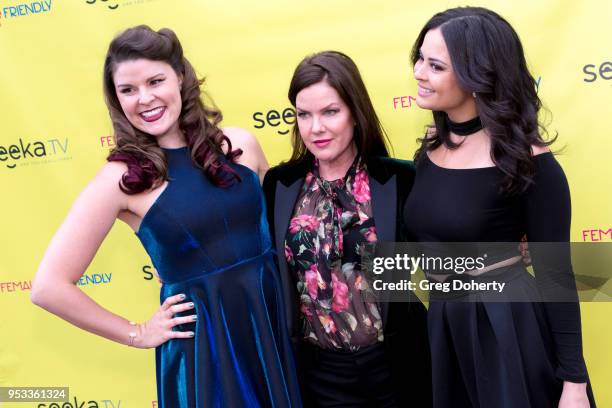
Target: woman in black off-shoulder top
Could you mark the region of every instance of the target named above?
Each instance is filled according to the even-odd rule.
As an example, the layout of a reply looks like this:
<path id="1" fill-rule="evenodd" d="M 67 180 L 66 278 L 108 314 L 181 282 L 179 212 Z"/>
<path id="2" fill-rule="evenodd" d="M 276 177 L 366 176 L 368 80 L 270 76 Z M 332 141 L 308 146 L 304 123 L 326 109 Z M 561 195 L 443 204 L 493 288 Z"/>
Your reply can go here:
<path id="1" fill-rule="evenodd" d="M 571 221 L 569 188 L 565 175 L 540 133 L 537 116 L 540 104 L 517 34 L 505 20 L 494 12 L 481 8 L 466 7 L 451 9 L 433 16 L 420 33 L 413 50 L 414 75 L 418 83 L 417 105 L 433 111 L 434 121 L 416 154 L 417 173 L 414 185 L 404 209 L 404 219 L 412 240 L 423 242 L 518 242 L 526 233 L 531 247 L 535 278 L 522 266 L 518 252 L 497 260 L 483 274 L 472 270 L 460 276 L 426 271 L 430 281 L 451 282 L 458 279 L 480 283 L 492 281 L 492 277 L 505 282 L 508 302 L 487 300 L 487 295 L 479 292 L 469 292 L 450 300 L 433 295 L 427 317 L 432 359 L 434 407 L 595 407 L 582 352 L 580 313 L 568 245 Z M 524 293 L 525 299 L 512 298 L 516 293 Z M 545 250 L 555 246 L 554 258 Z"/>

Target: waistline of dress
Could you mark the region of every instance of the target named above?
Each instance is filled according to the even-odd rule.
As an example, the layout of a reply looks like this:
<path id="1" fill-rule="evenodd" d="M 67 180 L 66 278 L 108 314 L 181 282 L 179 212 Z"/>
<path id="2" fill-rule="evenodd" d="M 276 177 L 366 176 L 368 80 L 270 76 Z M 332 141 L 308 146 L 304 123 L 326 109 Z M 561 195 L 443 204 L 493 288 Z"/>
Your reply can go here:
<path id="1" fill-rule="evenodd" d="M 274 251 L 272 248 L 268 248 L 267 250 L 260 254 L 256 256 L 244 259 L 238 262 L 228 265 L 222 267 L 211 271 L 205 271 L 199 274 L 192 276 L 187 277 L 184 279 L 174 281 L 162 280 L 162 284 L 166 285 L 183 284 L 192 281 L 213 275 L 219 274 L 243 265 L 248 264 L 261 259 L 268 257 L 272 258 L 274 255 Z"/>

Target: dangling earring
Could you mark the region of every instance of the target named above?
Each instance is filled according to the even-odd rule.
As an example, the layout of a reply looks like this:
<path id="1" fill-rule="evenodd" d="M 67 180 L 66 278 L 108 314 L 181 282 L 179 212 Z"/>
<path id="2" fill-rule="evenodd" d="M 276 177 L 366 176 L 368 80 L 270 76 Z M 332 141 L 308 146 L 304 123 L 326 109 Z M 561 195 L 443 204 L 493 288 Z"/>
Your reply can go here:
<path id="1" fill-rule="evenodd" d="M 474 90 L 472 93 L 473 98 L 476 98 L 476 93 Z"/>

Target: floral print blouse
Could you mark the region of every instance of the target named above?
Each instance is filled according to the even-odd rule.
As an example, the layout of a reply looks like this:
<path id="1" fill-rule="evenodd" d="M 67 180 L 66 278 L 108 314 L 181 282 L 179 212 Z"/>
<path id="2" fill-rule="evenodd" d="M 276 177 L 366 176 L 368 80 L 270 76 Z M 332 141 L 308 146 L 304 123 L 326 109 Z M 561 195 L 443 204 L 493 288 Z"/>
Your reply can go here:
<path id="1" fill-rule="evenodd" d="M 383 340 L 382 322 L 378 305 L 373 292 L 361 269 L 361 258 L 371 256 L 374 248 L 367 243 L 375 243 L 377 239 L 371 204 L 368 173 L 365 165 L 356 159 L 344 178 L 328 182 L 320 178 L 316 161 L 313 171 L 308 173 L 296 204 L 285 241 L 285 256 L 292 272 L 297 274 L 297 287 L 300 297 L 300 309 L 304 339 L 325 349 L 341 349 L 353 351 Z"/>

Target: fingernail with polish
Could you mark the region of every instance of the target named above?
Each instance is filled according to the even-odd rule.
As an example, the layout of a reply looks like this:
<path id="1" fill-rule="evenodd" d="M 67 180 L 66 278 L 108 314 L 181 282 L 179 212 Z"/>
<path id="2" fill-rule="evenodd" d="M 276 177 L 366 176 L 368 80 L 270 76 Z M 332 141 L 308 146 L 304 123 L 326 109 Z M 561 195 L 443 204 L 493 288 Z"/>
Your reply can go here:
<path id="1" fill-rule="evenodd" d="M 195 307 L 194 306 L 194 304 L 195 303 L 192 302 L 188 303 L 188 307 L 191 308 Z"/>
<path id="2" fill-rule="evenodd" d="M 183 294 L 180 294 L 179 297 L 180 300 L 183 300 L 187 297 Z"/>
<path id="3" fill-rule="evenodd" d="M 197 315 L 193 315 L 192 318 L 193 321 L 196 321 L 198 317 Z"/>
<path id="4" fill-rule="evenodd" d="M 189 337 L 194 337 L 195 335 L 195 333 L 193 332 L 189 332 Z"/>

